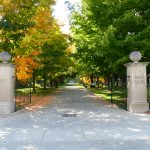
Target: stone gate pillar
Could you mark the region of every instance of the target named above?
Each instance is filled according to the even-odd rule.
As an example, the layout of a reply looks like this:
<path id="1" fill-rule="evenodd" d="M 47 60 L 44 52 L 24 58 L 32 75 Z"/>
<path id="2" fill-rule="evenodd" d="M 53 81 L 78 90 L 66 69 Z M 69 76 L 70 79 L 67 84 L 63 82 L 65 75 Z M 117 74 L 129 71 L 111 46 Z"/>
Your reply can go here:
<path id="1" fill-rule="evenodd" d="M 0 58 L 3 62 L 4 63 L 0 63 L 0 114 L 7 114 L 11 113 L 15 111 L 15 82 L 14 65 L 10 63 L 7 63 L 7 62 L 11 57 L 8 52 L 3 52 L 1 53 L 0 54 Z M 9 56 L 6 56 L 7 55 Z"/>
<path id="2" fill-rule="evenodd" d="M 141 58 L 141 54 L 138 52 L 135 51 L 130 54 L 130 59 L 135 62 L 132 62 L 124 65 L 127 67 L 127 98 L 128 96 L 127 103 L 127 107 L 128 111 L 135 113 L 139 113 L 148 111 L 149 107 L 149 105 L 147 101 L 147 83 L 146 70 L 146 66 L 150 63 L 144 62 L 138 62 Z"/>

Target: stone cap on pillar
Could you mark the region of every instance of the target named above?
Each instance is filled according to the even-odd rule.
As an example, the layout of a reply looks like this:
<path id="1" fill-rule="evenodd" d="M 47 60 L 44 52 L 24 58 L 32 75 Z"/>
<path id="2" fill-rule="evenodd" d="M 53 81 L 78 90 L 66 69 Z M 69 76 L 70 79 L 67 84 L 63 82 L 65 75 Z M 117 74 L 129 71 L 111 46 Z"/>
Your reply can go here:
<path id="1" fill-rule="evenodd" d="M 11 58 L 11 57 L 10 53 L 9 53 L 5 51 L 4 51 L 0 53 L 0 61 L 1 59 L 3 63 L 8 63 L 8 62 Z"/>
<path id="2" fill-rule="evenodd" d="M 137 63 L 131 62 L 123 65 L 126 67 L 132 67 L 135 66 L 133 67 L 138 66 L 147 66 L 150 62 L 139 62 Z"/>
<path id="3" fill-rule="evenodd" d="M 138 51 L 135 51 L 131 52 L 130 56 L 129 56 L 131 61 L 134 61 L 132 62 L 137 63 L 141 60 L 142 56 L 140 52 Z"/>
<path id="4" fill-rule="evenodd" d="M 126 67 L 135 67 L 140 66 L 138 67 L 143 66 L 147 66 L 150 62 L 138 62 L 141 60 L 142 56 L 140 52 L 138 51 L 135 51 L 131 52 L 129 57 L 131 61 L 134 61 L 123 65 Z"/>
<path id="5" fill-rule="evenodd" d="M 11 63 L 0 63 L 0 67 L 14 67 L 15 65 Z"/>

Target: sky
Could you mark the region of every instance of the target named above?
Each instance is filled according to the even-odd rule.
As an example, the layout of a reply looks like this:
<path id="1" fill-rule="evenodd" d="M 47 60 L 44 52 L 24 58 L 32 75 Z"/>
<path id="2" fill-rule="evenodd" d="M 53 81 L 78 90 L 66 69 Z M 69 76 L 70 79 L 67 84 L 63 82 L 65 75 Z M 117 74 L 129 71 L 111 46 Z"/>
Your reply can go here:
<path id="1" fill-rule="evenodd" d="M 61 28 L 61 30 L 65 33 L 70 33 L 69 26 L 69 12 L 67 8 L 67 4 L 66 6 L 64 2 L 67 1 L 68 1 L 73 4 L 80 2 L 82 0 L 56 0 L 56 5 L 54 7 L 54 15 L 56 19 L 57 19 L 59 24 L 63 25 Z"/>

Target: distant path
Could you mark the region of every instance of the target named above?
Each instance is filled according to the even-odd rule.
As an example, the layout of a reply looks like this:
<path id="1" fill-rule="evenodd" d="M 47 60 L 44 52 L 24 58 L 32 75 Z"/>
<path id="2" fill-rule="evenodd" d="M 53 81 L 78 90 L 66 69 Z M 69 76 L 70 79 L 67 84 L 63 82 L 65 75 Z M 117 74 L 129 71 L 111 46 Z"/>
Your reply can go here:
<path id="1" fill-rule="evenodd" d="M 38 110 L 33 112 L 25 111 L 26 110 L 19 111 L 10 115 L 0 115 L 0 150 L 150 150 L 150 115 L 144 114 L 131 114 L 125 111 L 120 109 L 112 108 L 107 104 L 95 96 L 90 92 L 83 88 L 74 86 L 69 86 L 59 90 L 54 93 L 54 99 L 51 105 L 46 108 L 42 108 Z"/>

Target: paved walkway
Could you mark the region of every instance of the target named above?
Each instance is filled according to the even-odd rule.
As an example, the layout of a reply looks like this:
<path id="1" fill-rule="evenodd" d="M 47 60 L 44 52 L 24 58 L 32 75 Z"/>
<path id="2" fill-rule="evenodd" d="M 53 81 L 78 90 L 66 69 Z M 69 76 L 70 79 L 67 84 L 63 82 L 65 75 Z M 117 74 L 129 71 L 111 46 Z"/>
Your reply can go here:
<path id="1" fill-rule="evenodd" d="M 150 150 L 150 115 L 142 114 L 131 114 L 123 110 L 112 108 L 91 93 L 86 91 L 86 89 L 72 86 L 56 91 L 54 95 L 54 99 L 53 104 L 46 108 L 42 108 L 38 111 L 30 112 L 24 110 L 14 113 L 10 115 L 0 115 L 0 150 Z"/>

